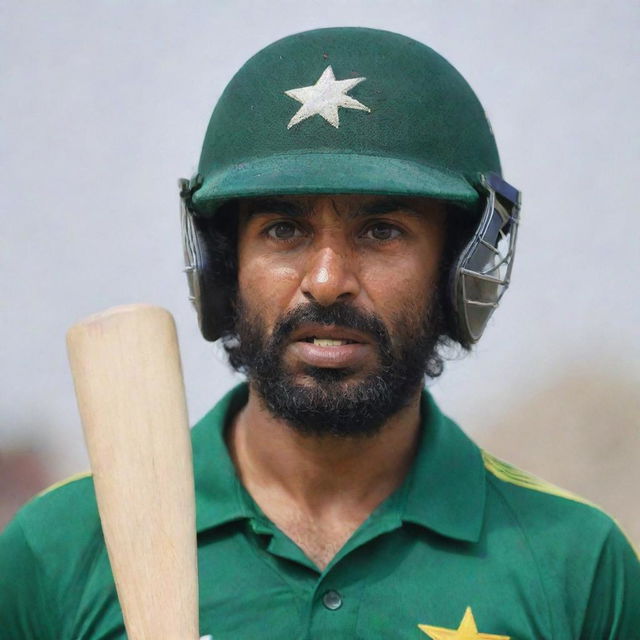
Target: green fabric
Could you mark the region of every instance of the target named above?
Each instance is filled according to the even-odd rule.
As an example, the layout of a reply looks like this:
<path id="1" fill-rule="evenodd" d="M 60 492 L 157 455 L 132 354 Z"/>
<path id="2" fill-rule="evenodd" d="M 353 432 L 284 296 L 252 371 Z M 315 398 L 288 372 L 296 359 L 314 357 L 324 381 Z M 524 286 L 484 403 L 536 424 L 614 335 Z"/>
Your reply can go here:
<path id="1" fill-rule="evenodd" d="M 462 76 L 441 56 L 421 43 L 396 33 L 362 28 L 327 28 L 301 33 L 282 39 L 259 52 L 242 67 L 225 89 L 211 117 L 203 145 L 196 182 L 191 204 L 196 213 L 210 216 L 221 202 L 232 197 L 281 194 L 358 193 L 427 196 L 473 206 L 478 202 L 479 173 L 500 172 L 500 164 L 493 134 L 480 102 Z M 339 127 L 316 114 L 287 128 L 302 104 L 285 92 L 315 85 L 330 65 L 336 81 L 365 78 L 344 93 L 368 109 L 338 106 Z"/>
<path id="2" fill-rule="evenodd" d="M 247 399 L 247 388 L 243 385 L 230 392 L 193 430 L 199 557 L 201 632 L 217 640 L 368 639 L 421 639 L 430 635 L 417 626 L 457 629 L 470 606 L 478 632 L 520 640 L 627 640 L 640 637 L 640 565 L 627 541 L 610 518 L 592 506 L 550 493 L 554 490 L 505 465 L 498 469 L 436 406 L 426 391 L 423 396 L 423 422 L 418 455 L 406 482 L 358 530 L 323 573 L 318 571 L 299 548 L 267 520 L 238 481 L 223 441 L 224 427 Z M 27 504 L 0 537 L 0 637 L 4 640 L 124 640 L 122 621 L 99 525 L 91 477 L 64 484 Z M 326 601 L 336 610 L 323 605 L 323 597 L 329 590 L 339 593 Z"/>

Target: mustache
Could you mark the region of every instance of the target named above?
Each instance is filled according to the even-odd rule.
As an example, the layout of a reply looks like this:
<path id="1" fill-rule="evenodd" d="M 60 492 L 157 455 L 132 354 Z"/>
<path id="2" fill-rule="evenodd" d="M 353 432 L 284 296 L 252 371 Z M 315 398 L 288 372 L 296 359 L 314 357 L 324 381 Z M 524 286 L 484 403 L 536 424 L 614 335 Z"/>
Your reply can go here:
<path id="1" fill-rule="evenodd" d="M 334 326 L 354 330 L 368 335 L 382 348 L 386 350 L 390 347 L 391 341 L 389 332 L 383 322 L 376 314 L 364 311 L 346 303 L 334 303 L 327 306 L 323 306 L 315 302 L 299 305 L 288 312 L 276 322 L 271 337 L 271 341 L 274 347 L 278 348 L 288 340 L 291 334 L 302 326 L 311 323 L 326 326 Z"/>

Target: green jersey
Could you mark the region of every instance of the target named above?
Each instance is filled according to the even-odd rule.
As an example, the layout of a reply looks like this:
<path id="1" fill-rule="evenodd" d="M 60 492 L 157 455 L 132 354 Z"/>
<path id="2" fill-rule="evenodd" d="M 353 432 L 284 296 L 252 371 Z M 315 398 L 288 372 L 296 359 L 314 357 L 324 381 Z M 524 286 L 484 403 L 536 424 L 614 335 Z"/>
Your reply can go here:
<path id="1" fill-rule="evenodd" d="M 247 386 L 235 388 L 192 430 L 196 487 L 201 633 L 216 640 L 389 639 L 476 640 L 629 640 L 640 638 L 640 562 L 614 522 L 597 508 L 511 467 L 480 450 L 452 421 L 441 413 L 427 392 L 423 393 L 420 443 L 414 464 L 400 489 L 375 510 L 322 572 L 261 511 L 239 481 L 225 445 L 224 428 L 247 400 Z M 45 492 L 24 507 L 0 537 L 0 639 L 5 640 L 120 640 L 126 636 L 101 531 L 90 475 Z"/>

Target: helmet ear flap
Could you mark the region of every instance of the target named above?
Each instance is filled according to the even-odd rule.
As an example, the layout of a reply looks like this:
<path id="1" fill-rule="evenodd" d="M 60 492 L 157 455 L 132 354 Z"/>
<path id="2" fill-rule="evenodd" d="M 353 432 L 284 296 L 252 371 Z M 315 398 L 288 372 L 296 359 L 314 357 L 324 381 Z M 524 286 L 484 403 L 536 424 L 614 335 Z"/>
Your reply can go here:
<path id="1" fill-rule="evenodd" d="M 200 329 L 204 338 L 209 341 L 215 341 L 223 334 L 230 311 L 230 304 L 226 294 L 222 292 L 216 278 L 216 270 L 212 268 L 213 258 L 211 244 L 208 240 L 208 220 L 196 216 L 189 207 L 191 192 L 190 181 L 182 179 L 179 182 L 180 191 L 182 240 L 185 264 L 185 268 L 189 289 L 189 298 L 196 310 Z"/>

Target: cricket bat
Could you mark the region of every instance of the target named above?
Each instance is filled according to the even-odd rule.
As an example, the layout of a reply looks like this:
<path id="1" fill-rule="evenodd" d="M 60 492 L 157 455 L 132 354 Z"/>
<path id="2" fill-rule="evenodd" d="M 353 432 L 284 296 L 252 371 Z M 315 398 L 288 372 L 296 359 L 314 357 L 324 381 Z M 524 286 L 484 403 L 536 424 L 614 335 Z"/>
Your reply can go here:
<path id="1" fill-rule="evenodd" d="M 184 388 L 175 325 L 171 314 L 162 308 L 140 304 L 109 309 L 78 322 L 67 332 L 67 346 L 78 406 L 90 460 L 102 529 L 129 640 L 195 640 L 199 639 L 198 618 L 197 553 L 195 527 L 195 507 L 192 457 Z"/>

